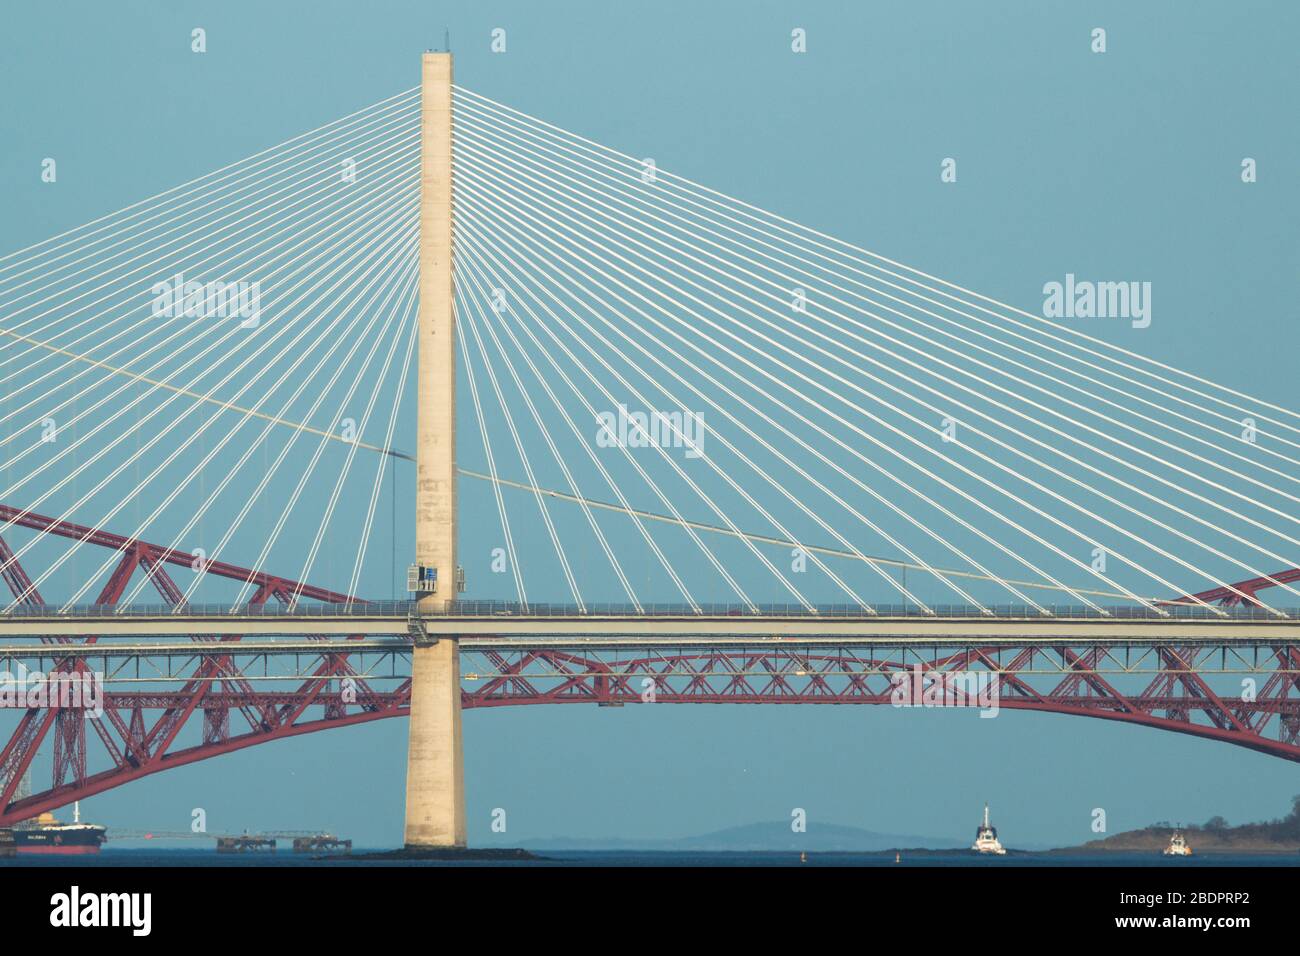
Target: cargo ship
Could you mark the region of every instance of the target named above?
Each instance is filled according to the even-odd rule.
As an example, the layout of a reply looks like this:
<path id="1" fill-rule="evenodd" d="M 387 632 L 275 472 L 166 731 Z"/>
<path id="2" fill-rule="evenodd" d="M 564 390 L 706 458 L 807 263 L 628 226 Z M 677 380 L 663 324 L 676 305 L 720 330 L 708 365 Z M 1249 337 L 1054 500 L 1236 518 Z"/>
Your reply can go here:
<path id="1" fill-rule="evenodd" d="M 15 847 L 19 854 L 97 854 L 106 837 L 107 829 L 102 826 L 80 822 L 79 804 L 74 804 L 74 821 L 69 824 L 61 823 L 51 813 L 47 812 L 34 819 L 15 824 L 12 830 Z"/>

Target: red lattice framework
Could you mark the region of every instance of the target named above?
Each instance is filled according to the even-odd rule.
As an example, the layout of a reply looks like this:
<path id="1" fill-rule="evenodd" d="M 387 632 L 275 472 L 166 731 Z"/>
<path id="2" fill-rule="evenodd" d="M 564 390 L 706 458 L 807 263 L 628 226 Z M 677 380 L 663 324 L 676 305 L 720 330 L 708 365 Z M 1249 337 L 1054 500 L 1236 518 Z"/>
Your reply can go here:
<path id="1" fill-rule="evenodd" d="M 354 675 L 347 652 L 323 653 L 317 670 L 290 693 L 256 690 L 228 655 L 204 652 L 189 679 L 174 692 L 106 692 L 102 719 L 88 721 L 80 708 L 27 708 L 0 755 L 0 827 L 151 774 L 260 743 L 339 726 L 353 725 L 403 713 L 407 700 L 406 687 L 379 693 L 355 677 L 355 701 L 324 693 L 334 680 Z M 28 528 L 114 550 L 121 556 L 96 599 L 96 604 L 115 605 L 136 573 L 145 574 L 165 603 L 175 606 L 183 601 L 183 593 L 165 569 L 169 565 L 192 568 L 192 554 L 0 505 L 0 519 Z M 344 594 L 222 562 L 208 561 L 206 573 L 256 586 L 250 604 L 260 605 L 274 599 L 287 604 L 294 593 L 310 601 L 341 603 L 350 599 Z M 53 780 L 50 788 L 15 802 L 13 797 L 42 743 L 53 736 Z M 2 575 L 16 598 L 35 607 L 45 602 L 7 544 L 0 538 L 0 566 L 6 566 Z M 87 771 L 87 727 L 92 728 L 110 758 L 111 767 L 90 775 Z M 181 731 L 197 712 L 202 716 L 202 743 L 171 750 Z M 83 662 L 69 657 L 51 672 L 70 673 L 87 670 Z M 238 642 L 239 635 L 217 637 L 193 636 L 195 643 Z M 249 729 L 231 733 L 231 710 L 238 710 Z M 317 719 L 304 719 L 309 707 L 323 710 Z M 74 638 L 42 638 L 47 643 L 70 643 Z M 95 643 L 98 637 L 88 634 L 85 643 Z"/>
<path id="2" fill-rule="evenodd" d="M 614 706 L 646 702 L 652 690 L 654 703 L 893 704 L 895 674 L 997 673 L 1000 707 L 1116 720 L 1240 745 L 1270 755 L 1300 762 L 1300 646 L 1274 643 L 1194 644 L 1109 642 L 968 647 L 941 655 L 919 646 L 820 649 L 763 647 L 663 652 L 462 649 L 464 708 L 572 703 Z M 86 720 L 79 709 L 46 708 L 25 710 L 0 756 L 0 827 L 158 772 L 274 740 L 406 714 L 410 684 L 379 692 L 355 675 L 348 651 L 322 650 L 319 666 L 292 690 L 256 690 L 230 655 L 204 647 L 189 679 L 175 690 L 106 692 L 102 720 Z M 0 520 L 114 550 L 121 555 L 96 603 L 116 604 L 135 573 L 145 574 L 166 603 L 178 604 L 183 596 L 165 566 L 192 566 L 190 554 L 0 505 Z M 252 603 L 286 602 L 295 590 L 310 601 L 347 602 L 347 595 L 221 562 L 209 562 L 207 573 L 257 586 Z M 15 802 L 16 788 L 42 743 L 53 737 L 53 777 L 50 788 Z M 15 596 L 34 606 L 44 602 L 7 545 L 0 539 L 2 575 Z M 1257 685 L 1252 695 L 1223 695 L 1206 678 L 1215 673 L 1251 676 Z M 110 757 L 107 770 L 87 774 L 87 725 Z M 200 713 L 203 735 L 199 744 L 172 749 L 182 729 Z M 332 681 L 351 676 L 356 684 L 355 700 L 326 692 Z M 70 656 L 54 670 L 71 673 L 86 666 Z M 1238 596 L 1227 591 L 1197 596 L 1229 603 Z M 247 728 L 232 733 L 231 711 L 238 711 Z M 194 642 L 238 642 L 235 635 L 218 638 L 194 636 Z M 1254 580 L 1248 594 L 1269 585 Z"/>
<path id="3" fill-rule="evenodd" d="M 462 696 L 466 707 L 593 702 L 605 706 L 652 703 L 843 704 L 895 705 L 895 680 L 910 680 L 914 688 L 944 680 L 961 687 L 956 675 L 997 674 L 998 707 L 1117 720 L 1231 743 L 1300 762 L 1300 648 L 1290 645 L 1163 644 L 1112 642 L 1062 645 L 969 647 L 937 657 L 918 647 L 841 647 L 828 652 L 803 649 L 719 649 L 626 657 L 624 653 L 570 653 L 544 649 L 504 652 L 462 650 L 462 658 L 486 662 L 484 674 L 467 671 L 464 677 L 484 683 Z M 1251 695 L 1225 695 L 1211 687 L 1202 672 L 1222 671 L 1251 676 L 1256 686 Z M 1141 683 L 1141 689 L 1125 693 L 1116 685 Z"/>

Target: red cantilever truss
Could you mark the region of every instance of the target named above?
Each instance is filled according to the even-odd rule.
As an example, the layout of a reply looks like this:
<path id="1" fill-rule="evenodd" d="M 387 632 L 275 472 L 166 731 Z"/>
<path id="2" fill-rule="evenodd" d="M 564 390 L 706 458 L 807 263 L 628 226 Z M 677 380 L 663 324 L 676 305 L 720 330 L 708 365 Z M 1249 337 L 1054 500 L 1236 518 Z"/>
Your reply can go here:
<path id="1" fill-rule="evenodd" d="M 1300 763 L 1300 646 L 1278 646 L 1109 644 L 971 647 L 941 656 L 904 644 L 890 649 L 866 648 L 842 647 L 831 650 L 749 648 L 669 653 L 572 653 L 541 649 L 506 652 L 462 650 L 464 677 L 484 683 L 463 695 L 464 707 L 575 703 L 617 706 L 642 703 L 855 704 L 896 705 L 895 680 L 929 683 L 963 674 L 997 675 L 997 707 L 1112 719 L 1231 743 Z M 1230 695 L 1212 689 L 1201 670 L 1256 674 L 1253 693 Z M 480 658 L 486 667 L 481 674 L 467 668 Z"/>
<path id="2" fill-rule="evenodd" d="M 0 826 L 159 771 L 273 739 L 391 716 L 406 704 L 404 693 L 377 694 L 359 680 L 353 700 L 321 699 L 330 682 L 352 674 L 347 653 L 324 653 L 318 670 L 297 689 L 291 700 L 257 691 L 239 671 L 230 655 L 202 655 L 189 681 L 172 694 L 106 693 L 102 720 L 86 720 L 81 709 L 27 708 L 0 754 Z M 191 554 L 2 505 L 0 519 L 23 527 L 112 549 L 121 555 L 95 603 L 115 605 L 138 570 L 146 575 L 166 603 L 177 605 L 184 594 L 164 568 L 167 564 L 192 567 Z M 208 574 L 257 585 L 250 603 L 260 605 L 272 599 L 287 603 L 293 593 L 311 600 L 330 603 L 348 602 L 349 595 L 221 562 L 209 561 L 204 565 Z M 14 795 L 40 746 L 52 734 L 54 742 L 53 781 L 50 789 L 15 802 Z M 18 601 L 38 607 L 45 602 L 9 546 L 0 538 L 0 573 Z M 87 773 L 86 726 L 93 727 L 113 766 L 93 775 Z M 169 750 L 184 726 L 197 711 L 203 714 L 202 744 L 175 751 Z M 230 711 L 238 710 L 250 726 L 247 732 L 231 735 Z M 307 709 L 316 703 L 326 710 L 321 720 L 300 721 Z M 63 673 L 86 669 L 85 665 L 71 657 L 57 668 Z M 146 711 L 159 711 L 154 719 L 146 720 Z M 213 639 L 195 636 L 196 643 L 209 643 Z"/>
<path id="3" fill-rule="evenodd" d="M 1267 577 L 1259 577 L 1239 582 L 1229 586 L 1215 588 L 1175 599 L 1174 603 L 1192 603 L 1198 599 L 1207 603 L 1218 603 L 1223 606 L 1233 606 L 1249 603 L 1255 605 L 1261 604 L 1255 596 L 1258 591 L 1280 585 L 1293 583 L 1300 580 L 1300 569 L 1290 568 L 1275 573 Z"/>
<path id="4" fill-rule="evenodd" d="M 892 704 L 895 674 L 996 673 L 999 706 L 1117 720 L 1226 742 L 1300 762 L 1300 645 L 1139 644 L 1112 641 L 1063 645 L 969 647 L 941 657 L 905 644 L 885 649 L 724 649 L 683 652 L 586 651 L 581 654 L 542 649 L 499 651 L 462 649 L 466 708 L 532 704 L 583 703 L 610 706 L 645 703 Z M 355 676 L 348 654 L 324 643 L 317 667 L 292 690 L 256 691 L 236 665 L 233 636 L 219 640 L 194 638 L 203 648 L 189 678 L 174 691 L 107 692 L 101 720 L 85 720 L 80 709 L 25 710 L 0 755 L 0 827 L 157 772 L 273 740 L 406 714 L 409 683 L 378 692 Z M 112 549 L 121 555 L 98 597 L 98 604 L 116 604 L 134 574 L 144 572 L 165 601 L 176 604 L 183 596 L 164 566 L 191 566 L 192 555 L 0 505 L 0 520 Z M 348 595 L 220 562 L 209 562 L 208 573 L 257 585 L 253 602 L 287 601 L 292 593 L 321 602 L 347 602 Z M 53 737 L 53 780 L 50 788 L 15 802 L 16 787 L 44 741 Z M 35 606 L 44 602 L 10 548 L 0 538 L 0 575 L 16 597 Z M 1219 693 L 1206 678 L 1211 672 L 1247 673 L 1259 685 L 1250 695 Z M 87 773 L 86 726 L 92 727 L 109 759 L 107 770 Z M 182 729 L 201 712 L 202 732 L 200 743 L 172 750 Z M 1240 600 L 1231 590 L 1217 589 L 1197 596 L 1230 604 Z M 330 690 L 343 677 L 354 677 L 355 692 L 346 699 Z M 1260 579 L 1236 586 L 1249 594 L 1273 583 Z M 236 710 L 248 728 L 232 731 L 231 716 Z M 1300 581 L 1300 570 L 1275 575 L 1276 580 Z M 58 669 L 72 671 L 84 665 L 70 657 Z"/>
<path id="5" fill-rule="evenodd" d="M 116 603 L 133 573 L 139 568 L 148 573 L 166 600 L 179 603 L 181 592 L 167 578 L 160 566 L 168 564 L 190 568 L 195 560 L 190 553 L 147 543 L 105 531 L 47 517 L 0 503 L 0 521 L 62 537 L 83 540 L 87 543 L 120 552 L 122 558 L 110 577 L 97 603 L 108 604 Z M 257 585 L 258 590 L 250 603 L 263 603 L 273 596 L 285 600 L 294 589 L 299 589 L 300 598 L 327 603 L 344 603 L 350 599 L 348 595 L 218 561 L 207 561 L 204 566 L 207 574 Z M 9 577 L 12 571 L 18 582 L 31 582 L 15 562 L 3 575 L 13 589 L 16 582 Z M 0 543 L 0 553 L 7 564 L 12 557 L 12 551 Z M 39 598 L 31 603 L 40 604 Z M 22 592 L 15 588 L 16 595 Z"/>

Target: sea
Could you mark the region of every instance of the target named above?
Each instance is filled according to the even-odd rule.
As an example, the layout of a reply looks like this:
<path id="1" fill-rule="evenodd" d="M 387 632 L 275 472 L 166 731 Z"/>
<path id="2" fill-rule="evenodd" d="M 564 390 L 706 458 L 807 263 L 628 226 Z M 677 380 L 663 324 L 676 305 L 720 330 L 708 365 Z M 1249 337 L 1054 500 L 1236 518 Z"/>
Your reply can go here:
<path id="1" fill-rule="evenodd" d="M 1012 853 L 1002 857 L 933 853 L 908 857 L 905 853 L 896 863 L 893 854 L 818 852 L 808 853 L 805 860 L 790 851 L 767 852 L 539 851 L 535 860 L 502 860 L 425 861 L 356 859 L 345 854 L 317 855 L 283 852 L 218 853 L 212 850 L 105 849 L 98 854 L 70 857 L 22 855 L 0 861 L 0 870 L 17 867 L 59 868 L 166 867 L 240 868 L 245 867 L 305 867 L 349 869 L 359 867 L 750 867 L 974 867 L 978 868 L 1033 867 L 1060 868 L 1148 867 L 1180 870 L 1225 867 L 1300 867 L 1300 854 L 1208 854 L 1186 858 L 1168 858 L 1159 854 L 1114 852 L 1103 854 Z"/>

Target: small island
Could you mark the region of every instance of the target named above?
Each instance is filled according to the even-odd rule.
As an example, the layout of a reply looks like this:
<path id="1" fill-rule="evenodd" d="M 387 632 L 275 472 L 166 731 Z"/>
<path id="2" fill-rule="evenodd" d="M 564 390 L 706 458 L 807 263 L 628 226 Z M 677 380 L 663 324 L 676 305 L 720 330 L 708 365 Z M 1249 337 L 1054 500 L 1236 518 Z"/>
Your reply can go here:
<path id="1" fill-rule="evenodd" d="M 1215 816 L 1203 824 L 1175 827 L 1166 822 L 1159 822 L 1139 830 L 1127 831 L 1072 847 L 1049 851 L 1060 854 L 1120 852 L 1160 852 L 1168 846 L 1174 832 L 1182 832 L 1195 854 L 1224 853 L 1259 854 L 1264 853 L 1300 853 L 1300 794 L 1292 798 L 1292 808 L 1285 817 L 1268 822 L 1249 823 L 1231 827 L 1222 816 Z"/>

